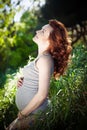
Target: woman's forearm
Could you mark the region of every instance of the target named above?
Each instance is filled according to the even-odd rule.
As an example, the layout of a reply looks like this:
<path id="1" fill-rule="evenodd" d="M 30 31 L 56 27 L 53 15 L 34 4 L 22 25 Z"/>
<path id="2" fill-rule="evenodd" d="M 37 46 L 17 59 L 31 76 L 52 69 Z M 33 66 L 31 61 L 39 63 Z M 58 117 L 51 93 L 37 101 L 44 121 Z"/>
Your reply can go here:
<path id="1" fill-rule="evenodd" d="M 37 93 L 34 97 L 29 103 L 21 112 L 23 115 L 27 116 L 28 115 L 40 106 L 46 98 L 46 96 L 42 96 L 42 95 Z"/>

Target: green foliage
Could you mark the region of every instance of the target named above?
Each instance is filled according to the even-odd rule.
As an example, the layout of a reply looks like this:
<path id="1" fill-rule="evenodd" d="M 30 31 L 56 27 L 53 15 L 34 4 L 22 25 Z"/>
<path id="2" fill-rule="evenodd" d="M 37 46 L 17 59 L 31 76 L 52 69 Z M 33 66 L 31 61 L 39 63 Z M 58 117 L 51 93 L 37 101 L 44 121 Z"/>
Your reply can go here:
<path id="1" fill-rule="evenodd" d="M 2 36 L 3 32 L 1 35 L 0 42 L 0 59 L 1 57 L 0 66 L 1 70 L 7 69 L 8 67 L 10 68 L 14 68 L 14 69 L 21 65 L 21 64 L 25 64 L 27 62 L 29 54 L 32 54 L 30 55 L 35 56 L 37 48 L 37 46 L 33 42 L 32 40 L 33 34 L 28 32 L 28 31 L 25 30 L 25 25 L 23 23 L 19 24 L 16 24 L 16 22 L 13 29 L 15 30 L 15 34 L 13 36 L 9 36 L 6 34 L 7 35 L 6 37 L 4 32 L 4 36 Z"/>
<path id="2" fill-rule="evenodd" d="M 0 15 L 1 17 L 0 28 L 1 26 L 0 31 L 0 71 L 4 73 L 7 68 L 17 69 L 20 65 L 22 66 L 27 63 L 28 58 L 30 54 L 33 56 L 35 56 L 37 52 L 37 47 L 35 43 L 33 43 L 32 38 L 34 33 L 33 31 L 35 27 L 37 24 L 37 16 L 34 15 L 33 12 L 26 11 L 23 15 L 20 22 L 14 22 L 14 17 L 16 13 L 16 12 L 12 7 L 10 3 L 9 6 L 5 3 L 1 2 L 2 6 L 1 9 L 2 11 Z M 8 6 L 9 10 L 8 12 L 5 8 L 5 7 Z"/>
<path id="3" fill-rule="evenodd" d="M 61 76 L 59 80 L 57 81 L 53 79 L 52 84 L 51 82 L 50 97 L 52 106 L 51 113 L 54 118 L 53 117 L 53 122 L 58 123 L 58 119 L 62 120 L 60 121 L 66 123 L 65 127 L 68 123 L 67 129 L 69 129 L 69 127 L 74 128 L 76 124 L 80 125 L 82 122 L 78 121 L 82 118 L 86 118 L 87 114 L 87 80 L 87 56 L 86 58 L 87 52 L 87 48 L 84 47 L 84 45 L 78 44 L 73 50 L 72 57 L 72 61 L 70 66 L 69 67 L 65 76 Z M 83 122 L 82 127 L 83 126 L 87 124 Z"/>
<path id="4" fill-rule="evenodd" d="M 3 128 L 3 126 L 8 124 L 12 118 L 13 119 L 14 119 L 17 113 L 17 109 L 15 105 L 15 98 L 16 88 L 17 88 L 16 86 L 18 78 L 22 75 L 21 68 L 15 72 L 12 72 L 12 71 L 8 69 L 8 70 L 5 75 L 5 77 L 4 75 L 1 79 L 3 79 L 4 82 L 4 85 L 1 89 L 1 86 L 0 87 L 0 126 L 1 124 L 0 128 L 4 129 Z M 0 84 L 0 85 L 3 85 L 3 84 Z M 11 119 L 10 117 L 11 114 Z M 9 110 L 10 108 L 10 112 Z M 3 78 L 4 77 L 4 80 Z"/>

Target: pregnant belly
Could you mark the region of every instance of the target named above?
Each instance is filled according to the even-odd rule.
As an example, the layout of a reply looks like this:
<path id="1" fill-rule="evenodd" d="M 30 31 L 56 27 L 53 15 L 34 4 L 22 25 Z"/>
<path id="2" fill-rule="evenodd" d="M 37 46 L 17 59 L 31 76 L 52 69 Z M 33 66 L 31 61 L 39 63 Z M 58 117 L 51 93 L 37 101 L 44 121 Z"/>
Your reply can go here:
<path id="1" fill-rule="evenodd" d="M 16 100 L 15 101 L 17 106 L 19 110 L 21 110 L 31 101 L 35 94 L 36 94 L 37 90 L 34 89 L 33 91 L 33 89 L 22 86 L 23 87 L 18 88 L 16 94 Z"/>

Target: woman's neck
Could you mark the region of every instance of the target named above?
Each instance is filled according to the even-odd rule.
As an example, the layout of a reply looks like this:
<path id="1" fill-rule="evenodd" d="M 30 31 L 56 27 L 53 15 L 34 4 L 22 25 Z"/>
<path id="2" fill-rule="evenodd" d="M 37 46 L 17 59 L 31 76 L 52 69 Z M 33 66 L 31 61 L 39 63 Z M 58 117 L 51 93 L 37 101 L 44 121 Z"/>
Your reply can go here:
<path id="1" fill-rule="evenodd" d="M 42 48 L 39 47 L 38 51 L 38 55 L 40 55 L 44 53 L 46 53 L 47 48 L 44 48 L 40 47 Z"/>
<path id="2" fill-rule="evenodd" d="M 45 46 L 44 43 L 43 44 L 38 46 L 38 55 L 42 54 L 46 52 L 47 52 L 48 44 L 45 43 Z"/>

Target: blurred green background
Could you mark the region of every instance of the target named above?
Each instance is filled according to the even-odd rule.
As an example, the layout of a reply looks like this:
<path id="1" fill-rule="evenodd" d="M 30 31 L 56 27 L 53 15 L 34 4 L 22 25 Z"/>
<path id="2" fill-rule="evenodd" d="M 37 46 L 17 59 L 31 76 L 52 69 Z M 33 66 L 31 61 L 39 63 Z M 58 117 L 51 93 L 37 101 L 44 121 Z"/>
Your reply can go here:
<path id="1" fill-rule="evenodd" d="M 22 67 L 29 62 L 34 59 L 37 55 L 37 45 L 31 40 L 34 35 L 36 30 L 41 28 L 44 24 L 48 23 L 48 19 L 56 19 L 64 23 L 72 39 L 72 48 L 73 48 L 71 56 L 71 61 L 68 69 L 65 75 L 60 77 L 60 79 L 58 80 L 51 79 L 51 84 L 49 93 L 49 97 L 51 102 L 51 107 L 47 110 L 44 121 L 38 122 L 36 124 L 31 130 L 39 130 L 37 129 L 46 130 L 53 130 L 57 129 L 62 130 L 60 129 L 67 130 L 87 130 L 87 22 L 86 7 L 86 3 L 84 1 L 65 0 L 67 1 L 61 0 L 5 0 L 0 0 L 0 130 L 4 130 L 4 127 L 8 125 L 13 119 L 15 119 L 18 111 L 15 104 L 15 99 L 16 85 L 17 79 L 21 76 L 22 72 Z"/>

